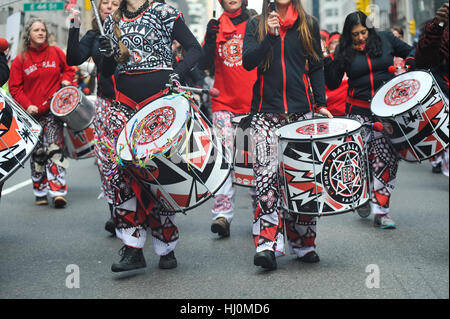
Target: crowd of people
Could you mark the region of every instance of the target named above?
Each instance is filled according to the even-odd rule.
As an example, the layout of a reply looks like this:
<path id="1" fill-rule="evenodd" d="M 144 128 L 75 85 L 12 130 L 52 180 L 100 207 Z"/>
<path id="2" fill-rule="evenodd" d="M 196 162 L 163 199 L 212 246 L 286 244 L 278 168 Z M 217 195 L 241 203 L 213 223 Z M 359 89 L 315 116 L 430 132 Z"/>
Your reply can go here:
<path id="1" fill-rule="evenodd" d="M 279 205 L 281 200 L 277 129 L 285 125 L 319 116 L 328 118 L 343 117 L 354 119 L 362 124 L 376 121 L 369 105 L 378 89 L 395 76 L 414 69 L 430 69 L 448 104 L 449 81 L 448 68 L 448 3 L 443 5 L 421 31 L 417 45 L 412 46 L 403 41 L 403 31 L 397 26 L 388 31 L 377 31 L 364 13 L 356 11 L 346 17 L 342 33 L 321 30 L 318 21 L 304 10 L 300 0 L 286 0 L 264 1 L 259 15 L 247 8 L 248 0 L 218 0 L 223 9 L 222 16 L 209 20 L 202 46 L 185 23 L 182 13 L 162 0 L 100 0 L 97 7 L 101 25 L 94 19 L 90 30 L 80 39 L 81 18 L 78 11 L 72 9 L 66 55 L 59 47 L 49 44 L 49 33 L 45 22 L 37 17 L 28 21 L 22 33 L 22 49 L 9 66 L 4 52 L 0 52 L 0 85 L 8 81 L 10 94 L 29 115 L 37 119 L 43 128 L 43 134 L 30 159 L 35 205 L 49 205 L 49 196 L 54 207 L 66 207 L 68 161 L 64 154 L 63 122 L 50 112 L 50 99 L 62 86 L 79 85 L 87 95 L 91 93 L 78 66 L 91 59 L 96 65 L 96 94 L 94 124 L 96 136 L 95 151 L 102 188 L 110 211 L 104 228 L 123 242 L 120 260 L 110 267 L 114 273 L 147 267 L 143 250 L 149 230 L 161 269 L 171 269 L 178 266 L 174 251 L 179 238 L 175 212 L 165 211 L 155 196 L 149 197 L 139 182 L 111 157 L 107 141 L 115 141 L 132 116 L 150 102 L 169 93 L 166 83 L 175 88 L 185 85 L 201 88 L 207 75 L 221 94 L 210 98 L 208 105 L 202 96 L 193 96 L 205 114 L 211 114 L 212 125 L 224 146 L 232 152 L 235 137 L 232 122 L 233 117 L 244 115 L 239 128 L 251 128 L 253 163 L 255 187 L 249 188 L 254 208 L 252 229 L 255 248 L 254 264 L 268 270 L 277 269 L 277 257 L 286 254 L 285 243 L 287 239 L 290 252 L 303 262 L 314 263 L 321 261 L 316 248 L 317 217 L 290 212 Z M 360 215 L 373 215 L 375 227 L 392 230 L 397 226 L 391 216 L 390 205 L 394 191 L 400 159 L 386 131 L 364 126 L 362 130 L 369 160 L 370 205 L 357 208 Z M 235 186 L 232 172 L 214 195 L 211 231 L 228 238 L 235 209 Z M 433 172 L 442 172 L 448 176 L 448 148 L 432 158 Z"/>

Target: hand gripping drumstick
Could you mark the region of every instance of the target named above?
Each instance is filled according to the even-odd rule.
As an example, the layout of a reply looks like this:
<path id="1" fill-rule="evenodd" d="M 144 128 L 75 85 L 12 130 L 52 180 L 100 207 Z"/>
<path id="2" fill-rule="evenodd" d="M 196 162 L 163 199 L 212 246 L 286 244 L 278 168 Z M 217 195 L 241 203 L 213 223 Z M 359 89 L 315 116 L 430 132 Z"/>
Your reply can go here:
<path id="1" fill-rule="evenodd" d="M 270 0 L 270 12 L 276 11 L 276 5 L 275 0 Z M 278 28 L 276 28 L 275 31 L 275 35 L 278 36 L 279 34 Z"/>

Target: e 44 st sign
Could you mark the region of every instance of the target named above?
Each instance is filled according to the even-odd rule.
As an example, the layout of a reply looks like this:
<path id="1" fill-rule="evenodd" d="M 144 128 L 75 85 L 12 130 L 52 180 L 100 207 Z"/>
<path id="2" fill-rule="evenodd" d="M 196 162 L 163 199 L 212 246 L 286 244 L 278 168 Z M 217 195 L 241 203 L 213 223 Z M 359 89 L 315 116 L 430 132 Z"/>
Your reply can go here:
<path id="1" fill-rule="evenodd" d="M 24 11 L 49 11 L 64 10 L 64 2 L 42 2 L 38 3 L 24 3 Z"/>

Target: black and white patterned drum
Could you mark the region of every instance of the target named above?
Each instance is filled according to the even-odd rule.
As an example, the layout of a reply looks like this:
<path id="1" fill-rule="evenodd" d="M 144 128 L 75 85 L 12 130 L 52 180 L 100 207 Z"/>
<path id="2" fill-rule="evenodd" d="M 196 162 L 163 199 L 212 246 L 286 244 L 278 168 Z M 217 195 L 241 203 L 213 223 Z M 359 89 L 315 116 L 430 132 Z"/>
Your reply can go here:
<path id="1" fill-rule="evenodd" d="M 14 173 L 18 168 L 22 167 L 31 154 L 38 143 L 42 128 L 36 120 L 23 110 L 21 106 L 12 98 L 5 93 L 2 88 L 0 90 L 0 183 L 2 183 Z"/>
<path id="2" fill-rule="evenodd" d="M 352 211 L 368 202 L 370 196 L 368 187 L 367 160 L 361 133 L 362 126 L 358 121 L 345 118 L 316 118 L 293 123 L 282 127 L 275 132 L 279 136 L 280 186 L 283 207 L 291 212 L 307 215 L 323 216 L 343 213 Z"/>
<path id="3" fill-rule="evenodd" d="M 164 96 L 153 101 L 142 108 L 129 120 L 119 135 L 116 145 L 116 150 L 122 161 L 128 164 L 127 169 L 139 182 L 144 188 L 163 204 L 165 211 L 183 212 L 199 205 L 211 197 L 222 185 L 230 173 L 231 167 L 231 156 L 213 134 L 213 130 L 204 117 L 199 111 L 193 100 L 182 95 Z"/>
<path id="4" fill-rule="evenodd" d="M 234 133 L 234 158 L 233 162 L 234 176 L 233 183 L 239 185 L 249 187 L 255 187 L 256 183 L 254 176 L 253 167 L 253 157 L 251 144 L 250 127 L 244 130 L 238 127 L 241 120 L 248 115 L 240 115 L 232 118 L 232 122 Z"/>
<path id="5" fill-rule="evenodd" d="M 400 75 L 383 85 L 375 94 L 371 102 L 371 112 L 379 118 L 393 145 L 400 157 L 407 161 L 415 162 L 428 159 L 445 149 L 449 143 L 449 133 L 448 102 L 431 73 L 423 71 L 412 71 Z"/>

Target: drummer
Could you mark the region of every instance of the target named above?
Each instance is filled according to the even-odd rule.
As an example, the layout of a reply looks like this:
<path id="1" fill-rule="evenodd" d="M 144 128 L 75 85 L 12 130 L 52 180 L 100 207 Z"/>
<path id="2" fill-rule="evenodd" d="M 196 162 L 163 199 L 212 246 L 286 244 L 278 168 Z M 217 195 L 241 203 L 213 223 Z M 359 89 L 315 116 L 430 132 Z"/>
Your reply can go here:
<path id="1" fill-rule="evenodd" d="M 449 7 L 449 3 L 444 3 L 437 11 L 434 18 L 426 23 L 418 42 L 416 53 L 416 66 L 419 68 L 430 69 L 443 93 L 448 105 L 449 93 Z M 447 176 L 449 175 L 449 149 L 447 146 L 446 150 L 437 155 L 432 163 L 433 168 L 433 172 L 442 173 Z"/>
<path id="2" fill-rule="evenodd" d="M 157 1 L 139 0 L 123 0 L 117 10 L 105 19 L 105 36 L 100 36 L 100 51 L 104 56 L 101 71 L 107 77 L 115 74 L 116 101 L 112 104 L 109 120 L 110 138 L 115 141 L 123 127 L 136 111 L 151 101 L 164 94 L 165 84 L 169 82 L 178 86 L 180 77 L 194 66 L 201 54 L 201 46 L 186 25 L 181 12 L 161 0 Z M 111 266 L 112 272 L 119 272 L 146 267 L 143 249 L 146 239 L 148 226 L 150 227 L 155 251 L 160 257 L 159 265 L 160 269 L 171 269 L 177 266 L 174 250 L 179 237 L 174 213 L 160 212 L 155 202 L 144 193 L 137 181 L 131 180 L 123 168 L 116 166 L 111 182 L 114 193 L 113 213 L 117 237 L 123 241 L 124 245 L 120 251 L 122 259 Z M 184 59 L 173 69 L 171 43 L 176 40 L 187 50 Z M 158 47 L 146 44 L 158 43 Z"/>
<path id="3" fill-rule="evenodd" d="M 199 67 L 204 70 L 215 67 L 214 87 L 220 91 L 220 96 L 212 98 L 213 124 L 216 131 L 229 151 L 233 154 L 233 145 L 234 139 L 232 123 L 232 118 L 236 115 L 250 113 L 251 91 L 256 78 L 256 70 L 248 71 L 242 67 L 242 48 L 245 30 L 250 15 L 247 9 L 247 0 L 219 0 L 224 12 L 218 19 L 211 19 L 208 23 L 203 46 L 203 56 L 200 60 Z M 212 210 L 212 218 L 211 231 L 222 237 L 230 237 L 230 226 L 234 213 L 235 187 L 231 173 L 220 189 L 215 194 Z M 239 139 L 240 135 L 235 137 Z"/>
<path id="4" fill-rule="evenodd" d="M 30 159 L 31 167 L 31 175 L 36 205 L 47 205 L 49 194 L 55 208 L 62 208 L 66 206 L 67 202 L 65 197 L 68 190 L 65 178 L 68 161 L 63 154 L 64 145 L 63 132 L 63 123 L 50 112 L 50 101 L 54 93 L 64 86 L 71 84 L 75 74 L 73 69 L 67 65 L 65 53 L 59 48 L 48 44 L 48 30 L 44 21 L 38 18 L 32 18 L 26 23 L 23 35 L 22 49 L 12 63 L 9 84 L 9 90 L 13 98 L 32 116 L 36 117 L 40 124 L 44 128 L 38 145 L 33 152 Z"/>
<path id="5" fill-rule="evenodd" d="M 110 214 L 110 218 L 105 224 L 105 229 L 115 235 L 115 226 L 112 216 L 112 212 L 114 195 L 111 186 L 111 176 L 109 173 L 117 164 L 110 159 L 108 148 L 101 142 L 100 137 L 108 135 L 108 125 L 107 120 L 111 105 L 115 98 L 114 87 L 112 77 L 105 77 L 102 72 L 98 74 L 97 97 L 95 104 L 95 115 L 93 121 L 96 142 L 94 148 L 97 160 L 103 191 L 109 206 Z M 79 41 L 79 35 L 81 22 L 79 16 L 80 12 L 76 10 L 72 10 L 71 23 L 69 33 L 67 51 L 67 63 L 70 65 L 79 65 L 92 57 L 98 71 L 103 56 L 99 53 L 99 43 L 100 31 L 95 17 L 92 22 L 92 28 Z M 98 6 L 98 11 L 102 23 L 110 13 L 114 12 L 119 6 L 120 0 L 100 0 Z"/>
<path id="6" fill-rule="evenodd" d="M 377 32 L 364 13 L 359 11 L 349 14 L 346 18 L 339 44 L 336 49 L 335 53 L 325 59 L 325 78 L 327 86 L 331 91 L 340 87 L 344 73 L 348 75 L 348 87 L 345 113 L 349 116 L 356 119 L 363 123 L 370 123 L 375 121 L 371 114 L 370 107 L 370 101 L 379 87 L 394 77 L 389 71 L 389 67 L 393 65 L 395 55 L 396 56 L 406 59 L 412 49 L 408 44 L 395 37 L 391 32 Z M 395 184 L 399 158 L 384 132 L 378 132 L 366 127 L 368 150 L 371 172 L 371 183 L 372 199 L 370 205 L 371 212 L 374 216 L 374 226 L 386 229 L 394 229 L 396 225 L 389 213 L 390 200 Z M 363 214 L 362 209 L 357 213 Z M 369 206 L 363 209 L 369 210 Z"/>
<path id="7" fill-rule="evenodd" d="M 332 118 L 331 114 L 326 107 L 322 56 L 319 24 L 314 18 L 306 14 L 300 0 L 276 0 L 276 11 L 269 12 L 269 0 L 264 0 L 262 14 L 248 22 L 245 34 L 243 58 L 243 65 L 248 71 L 257 68 L 258 79 L 253 87 L 251 125 L 254 144 L 253 150 L 254 158 L 253 168 L 256 181 L 257 209 L 253 220 L 253 234 L 256 251 L 254 258 L 254 264 L 268 270 L 277 269 L 276 257 L 284 255 L 284 219 L 286 224 L 288 242 L 291 250 L 301 261 L 312 263 L 319 262 L 320 258 L 316 252 L 315 241 L 317 230 L 316 226 L 317 218 L 303 215 L 296 215 L 282 211 L 278 204 L 280 197 L 279 186 L 277 146 L 278 141 L 274 132 L 283 125 L 311 117 L 313 111 Z M 307 62 L 310 70 L 306 71 Z M 283 48 L 280 36 L 283 40 Z"/>

